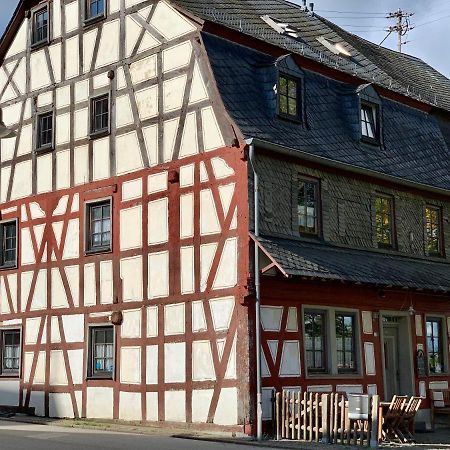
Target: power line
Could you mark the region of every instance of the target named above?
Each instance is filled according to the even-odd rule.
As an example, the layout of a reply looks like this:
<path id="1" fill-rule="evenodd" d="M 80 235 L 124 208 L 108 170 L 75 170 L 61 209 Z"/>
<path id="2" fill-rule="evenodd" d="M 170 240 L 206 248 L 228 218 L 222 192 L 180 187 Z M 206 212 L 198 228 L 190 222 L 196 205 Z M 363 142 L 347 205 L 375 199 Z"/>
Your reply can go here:
<path id="1" fill-rule="evenodd" d="M 421 23 L 415 26 L 415 28 L 419 27 L 433 23 L 434 23 L 447 18 L 450 18 L 450 15 L 447 15 L 433 20 Z"/>
<path id="2" fill-rule="evenodd" d="M 354 11 L 346 11 L 332 10 L 328 10 L 316 9 L 316 11 L 321 12 L 328 12 L 342 14 L 353 14 L 360 15 L 358 14 L 377 15 L 385 15 L 385 12 L 374 12 Z"/>
<path id="3" fill-rule="evenodd" d="M 396 25 L 388 27 L 387 31 L 390 33 L 394 32 L 398 35 L 397 46 L 398 52 L 402 52 L 402 45 L 407 42 L 403 42 L 403 37 L 405 37 L 409 31 L 415 27 L 411 26 L 410 19 L 415 13 L 406 12 L 399 8 L 396 12 L 390 12 L 387 17 L 389 19 L 393 19 L 397 20 Z"/>

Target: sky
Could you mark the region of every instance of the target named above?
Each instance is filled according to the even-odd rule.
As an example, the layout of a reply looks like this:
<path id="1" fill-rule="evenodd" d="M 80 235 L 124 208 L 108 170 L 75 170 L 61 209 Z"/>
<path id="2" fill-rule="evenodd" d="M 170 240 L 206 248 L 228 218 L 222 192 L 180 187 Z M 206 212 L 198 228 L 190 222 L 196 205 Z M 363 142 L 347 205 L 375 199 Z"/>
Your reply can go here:
<path id="1" fill-rule="evenodd" d="M 403 48 L 403 52 L 419 57 L 445 75 L 450 79 L 450 52 L 449 48 L 450 40 L 447 34 L 450 28 L 450 0 L 374 0 L 370 1 L 354 0 L 316 0 L 314 9 L 317 13 L 349 31 L 378 44 L 387 36 L 386 28 L 394 24 L 394 20 L 386 18 L 387 14 L 401 8 L 405 11 L 414 14 L 411 18 L 411 24 L 416 27 L 405 38 L 408 42 Z M 0 0 L 0 34 L 2 34 L 17 4 L 17 0 Z M 397 41 L 396 35 L 392 34 L 384 41 L 383 45 L 392 49 L 396 49 Z M 297 3 L 301 3 L 301 0 L 293 0 Z M 307 0 L 308 4 L 313 0 Z"/>

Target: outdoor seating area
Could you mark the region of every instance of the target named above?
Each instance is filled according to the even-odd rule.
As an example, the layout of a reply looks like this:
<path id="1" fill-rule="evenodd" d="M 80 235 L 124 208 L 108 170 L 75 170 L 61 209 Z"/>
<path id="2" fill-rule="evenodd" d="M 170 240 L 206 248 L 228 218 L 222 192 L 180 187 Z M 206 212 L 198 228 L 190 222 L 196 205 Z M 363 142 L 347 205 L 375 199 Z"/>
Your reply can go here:
<path id="1" fill-rule="evenodd" d="M 422 402 L 422 397 L 411 397 L 394 395 L 390 402 L 379 402 L 379 395 L 335 393 L 325 393 L 299 392 L 284 390 L 274 394 L 274 424 L 277 440 L 294 440 L 349 445 L 356 445 L 366 447 L 376 447 L 382 444 L 406 444 L 415 443 L 415 418 Z"/>
<path id="2" fill-rule="evenodd" d="M 415 417 L 422 401 L 422 397 L 412 397 L 408 400 L 407 396 L 399 396 L 395 395 L 390 402 L 380 402 L 379 409 L 379 431 L 378 435 L 381 442 L 387 442 L 410 443 L 415 442 L 414 433 L 415 435 Z"/>
<path id="3" fill-rule="evenodd" d="M 435 428 L 436 416 L 442 416 L 440 415 L 448 416 L 448 422 L 450 426 L 450 389 L 443 389 L 441 390 L 430 390 L 431 408 L 431 424 L 434 431 Z"/>

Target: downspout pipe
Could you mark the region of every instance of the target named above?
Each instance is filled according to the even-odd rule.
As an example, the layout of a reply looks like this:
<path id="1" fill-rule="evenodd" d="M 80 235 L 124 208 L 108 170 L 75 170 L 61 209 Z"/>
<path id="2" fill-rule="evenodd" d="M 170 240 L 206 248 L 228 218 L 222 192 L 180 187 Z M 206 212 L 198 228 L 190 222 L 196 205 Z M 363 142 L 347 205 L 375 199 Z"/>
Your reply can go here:
<path id="1" fill-rule="evenodd" d="M 255 292 L 255 336 L 256 370 L 256 398 L 257 402 L 256 406 L 257 430 L 256 436 L 258 441 L 262 441 L 262 387 L 261 364 L 261 324 L 260 315 L 261 305 L 260 282 L 259 253 L 258 245 L 254 245 L 254 270 Z M 249 147 L 249 159 L 253 174 L 254 218 L 254 234 L 257 239 L 259 235 L 259 183 L 258 176 L 255 165 L 255 146 L 252 139 L 245 141 Z"/>

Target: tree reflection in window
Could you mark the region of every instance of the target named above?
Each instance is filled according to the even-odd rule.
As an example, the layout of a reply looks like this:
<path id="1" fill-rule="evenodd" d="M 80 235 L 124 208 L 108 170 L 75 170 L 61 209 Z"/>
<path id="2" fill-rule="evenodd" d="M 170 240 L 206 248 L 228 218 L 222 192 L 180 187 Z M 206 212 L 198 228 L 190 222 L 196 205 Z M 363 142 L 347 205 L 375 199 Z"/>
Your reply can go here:
<path id="1" fill-rule="evenodd" d="M 319 203 L 319 186 L 318 181 L 314 180 L 300 179 L 298 193 L 298 224 L 300 233 L 312 234 L 313 235 L 318 235 L 319 231 L 318 223 Z"/>
<path id="2" fill-rule="evenodd" d="M 441 241 L 442 237 L 441 232 L 441 212 L 440 208 L 429 206 L 425 207 L 425 228 L 426 240 L 425 244 L 427 253 L 434 255 L 442 255 L 442 245 Z"/>
<path id="3" fill-rule="evenodd" d="M 326 372 L 326 351 L 325 344 L 326 340 L 325 329 L 326 325 L 325 314 L 321 312 L 306 312 L 304 316 L 306 354 L 307 368 L 309 372 Z"/>
<path id="4" fill-rule="evenodd" d="M 335 317 L 336 327 L 337 355 L 337 364 L 338 372 L 356 372 L 355 336 L 355 319 L 353 315 L 337 313 Z"/>
<path id="5" fill-rule="evenodd" d="M 393 203 L 392 198 L 385 196 L 377 196 L 375 200 L 376 231 L 376 235 L 377 241 L 379 247 L 393 247 Z"/>

